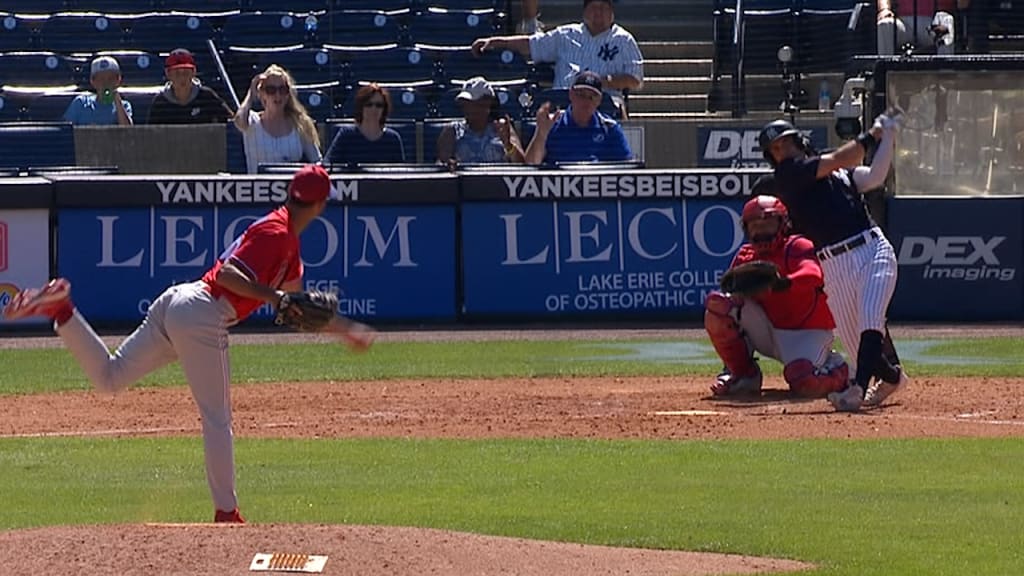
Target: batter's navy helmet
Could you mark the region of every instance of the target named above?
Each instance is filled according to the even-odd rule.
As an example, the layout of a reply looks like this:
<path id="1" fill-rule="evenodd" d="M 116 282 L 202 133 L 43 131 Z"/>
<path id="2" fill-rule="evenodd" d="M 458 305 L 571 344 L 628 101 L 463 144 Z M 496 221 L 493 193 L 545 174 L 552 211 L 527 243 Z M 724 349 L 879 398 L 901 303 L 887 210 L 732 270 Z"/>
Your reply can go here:
<path id="1" fill-rule="evenodd" d="M 780 119 L 771 122 L 764 126 L 759 135 L 759 144 L 766 160 L 774 167 L 775 162 L 770 153 L 770 146 L 775 141 L 788 136 L 796 136 L 798 137 L 802 134 L 791 123 L 785 120 Z M 797 138 L 798 142 L 801 138 Z"/>

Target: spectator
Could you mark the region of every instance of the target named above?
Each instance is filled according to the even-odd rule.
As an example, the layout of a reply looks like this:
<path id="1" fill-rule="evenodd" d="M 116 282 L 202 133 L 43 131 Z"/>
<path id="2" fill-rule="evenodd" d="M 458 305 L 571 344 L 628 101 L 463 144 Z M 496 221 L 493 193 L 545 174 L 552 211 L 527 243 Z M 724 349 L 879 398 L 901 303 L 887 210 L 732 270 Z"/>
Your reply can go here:
<path id="1" fill-rule="evenodd" d="M 235 124 L 243 134 L 248 173 L 257 173 L 259 165 L 264 163 L 319 162 L 322 158 L 318 144 L 319 138 L 315 124 L 297 97 L 294 81 L 289 73 L 282 67 L 272 64 L 263 72 L 254 76 L 247 94 L 234 118 Z M 257 112 L 251 110 L 256 99 L 262 103 L 263 111 Z"/>
<path id="2" fill-rule="evenodd" d="M 520 140 L 508 115 L 500 116 L 494 90 L 486 79 L 478 76 L 468 80 L 456 97 L 462 108 L 464 118 L 451 123 L 443 129 L 438 139 L 438 161 L 453 168 L 459 164 L 474 163 L 524 163 L 525 157 Z"/>
<path id="3" fill-rule="evenodd" d="M 628 31 L 614 23 L 614 10 L 611 0 L 584 0 L 583 23 L 564 25 L 550 31 L 531 35 L 501 36 L 477 39 L 471 46 L 475 54 L 494 49 L 512 49 L 537 62 L 553 62 L 555 66 L 554 89 L 567 89 L 579 72 L 589 70 L 599 75 L 604 85 L 618 104 L 622 104 L 622 89 L 639 90 L 643 82 L 643 62 L 641 53 L 635 39 Z"/>
<path id="4" fill-rule="evenodd" d="M 116 59 L 110 56 L 99 56 L 92 61 L 90 67 L 90 83 L 95 92 L 77 96 L 69 105 L 64 114 L 64 119 L 75 125 L 116 125 L 129 126 L 133 124 L 131 103 L 121 98 L 118 88 L 121 84 L 120 68 Z"/>
<path id="5" fill-rule="evenodd" d="M 355 98 L 354 125 L 347 125 L 340 127 L 330 147 L 330 163 L 347 165 L 375 163 L 401 163 L 406 161 L 404 146 L 401 136 L 393 129 L 385 126 L 392 104 L 388 91 L 377 84 L 373 83 L 358 89 Z"/>
<path id="6" fill-rule="evenodd" d="M 879 55 L 888 56 L 895 55 L 904 44 L 911 44 L 917 49 L 934 46 L 938 55 L 953 55 L 956 37 L 953 12 L 958 9 L 963 11 L 969 7 L 970 0 L 877 0 L 877 46 Z"/>
<path id="7" fill-rule="evenodd" d="M 632 159 L 632 152 L 621 127 L 615 120 L 599 112 L 598 108 L 603 96 L 601 79 L 596 73 L 584 72 L 577 77 L 569 91 L 570 105 L 567 110 L 551 114 L 549 102 L 541 105 L 536 115 L 537 128 L 526 152 L 526 162 L 530 164 L 601 161 L 627 161 Z"/>
<path id="8" fill-rule="evenodd" d="M 165 74 L 168 80 L 162 92 L 154 97 L 148 119 L 148 124 L 177 124 L 222 123 L 232 118 L 234 114 L 228 106 L 214 90 L 201 84 L 196 77 L 196 65 L 192 53 L 185 49 L 180 48 L 171 52 L 165 61 Z"/>

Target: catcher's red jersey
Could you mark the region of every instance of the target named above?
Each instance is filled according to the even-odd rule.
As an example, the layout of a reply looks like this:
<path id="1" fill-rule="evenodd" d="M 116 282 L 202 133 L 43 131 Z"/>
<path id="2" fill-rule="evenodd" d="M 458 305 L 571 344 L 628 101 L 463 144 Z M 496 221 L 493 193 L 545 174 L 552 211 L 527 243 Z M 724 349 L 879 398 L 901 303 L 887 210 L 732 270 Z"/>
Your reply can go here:
<path id="1" fill-rule="evenodd" d="M 236 311 L 237 320 L 242 321 L 262 305 L 262 301 L 241 296 L 220 287 L 215 280 L 217 273 L 227 260 L 248 275 L 254 282 L 277 288 L 284 283 L 301 277 L 303 272 L 301 259 L 299 237 L 289 229 L 290 214 L 286 207 L 280 207 L 251 224 L 221 255 L 210 270 L 201 279 L 209 285 L 213 296 L 226 298 Z"/>
<path id="2" fill-rule="evenodd" d="M 751 244 L 743 244 L 733 260 L 732 267 L 756 260 L 767 260 L 776 264 L 780 272 L 793 282 L 788 290 L 778 292 L 768 292 L 754 298 L 762 307 L 774 327 L 787 330 L 804 329 L 834 329 L 835 323 L 827 304 L 827 297 L 823 290 L 823 273 L 815 256 L 812 242 L 801 235 L 790 235 L 780 248 L 766 253 L 757 253 Z"/>

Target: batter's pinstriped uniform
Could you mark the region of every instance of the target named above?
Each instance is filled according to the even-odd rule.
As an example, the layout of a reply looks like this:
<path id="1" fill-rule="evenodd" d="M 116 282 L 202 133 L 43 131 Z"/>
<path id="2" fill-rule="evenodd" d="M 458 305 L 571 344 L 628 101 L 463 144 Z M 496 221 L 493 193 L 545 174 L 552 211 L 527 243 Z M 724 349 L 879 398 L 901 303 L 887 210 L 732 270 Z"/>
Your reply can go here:
<path id="1" fill-rule="evenodd" d="M 900 382 L 901 370 L 886 329 L 887 310 L 897 282 L 897 260 L 892 246 L 868 213 L 862 192 L 880 186 L 891 161 L 894 135 L 886 133 L 881 140 L 874 162 L 878 167 L 859 167 L 853 170 L 839 169 L 818 180 L 817 175 L 820 157 L 804 155 L 780 161 L 775 170 L 777 192 L 789 209 L 794 230 L 813 240 L 824 274 L 824 287 L 840 338 L 851 362 L 856 362 L 857 370 L 853 382 L 865 390 L 870 389 L 872 377 L 893 384 Z"/>
<path id="2" fill-rule="evenodd" d="M 643 59 L 637 43 L 632 34 L 617 24 L 599 35 L 592 36 L 583 23 L 562 25 L 548 32 L 533 35 L 529 38 L 530 56 L 534 61 L 555 63 L 555 75 L 553 87 L 559 89 L 568 89 L 579 72 L 589 70 L 603 77 L 607 75 L 629 75 L 643 82 Z M 616 96 L 622 95 L 620 90 L 605 88 L 606 92 Z"/>

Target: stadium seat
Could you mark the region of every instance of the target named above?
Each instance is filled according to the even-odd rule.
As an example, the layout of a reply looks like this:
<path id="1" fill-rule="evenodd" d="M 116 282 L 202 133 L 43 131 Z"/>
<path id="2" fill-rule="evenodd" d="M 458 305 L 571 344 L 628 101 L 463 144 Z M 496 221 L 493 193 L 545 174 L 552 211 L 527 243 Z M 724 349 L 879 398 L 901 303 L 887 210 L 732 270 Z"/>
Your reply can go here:
<path id="1" fill-rule="evenodd" d="M 409 32 L 414 42 L 419 43 L 453 46 L 469 46 L 476 38 L 491 36 L 499 29 L 500 25 L 496 20 L 495 10 L 450 10 L 431 7 L 426 10 L 415 14 L 409 23 Z"/>
<path id="2" fill-rule="evenodd" d="M 422 51 L 394 46 L 357 48 L 326 45 L 328 49 L 342 61 L 342 83 L 351 89 L 361 82 L 396 83 L 404 84 L 423 83 L 432 83 L 435 73 L 435 61 Z"/>
<path id="3" fill-rule="evenodd" d="M 313 40 L 318 20 L 315 16 L 305 17 L 287 12 L 242 13 L 228 16 L 223 27 L 224 45 L 230 47 L 274 47 L 301 46 Z M 312 30 L 308 30 L 306 25 L 311 22 L 316 22 Z"/>
<path id="4" fill-rule="evenodd" d="M 437 161 L 437 142 L 440 135 L 445 126 L 456 120 L 461 119 L 461 111 L 458 116 L 446 118 L 429 119 L 423 123 L 423 161 L 426 163 L 433 163 Z"/>
<path id="5" fill-rule="evenodd" d="M 63 11 L 70 9 L 70 2 L 63 0 L 4 0 L 3 5 L 3 10 L 7 12 L 22 14 L 50 14 Z"/>
<path id="6" fill-rule="evenodd" d="M 389 87 L 392 104 L 388 118 L 399 120 L 422 120 L 428 116 L 431 108 L 430 99 L 430 91 L 426 89 L 418 89 L 414 87 Z"/>
<path id="7" fill-rule="evenodd" d="M 399 42 L 401 37 L 401 25 L 402 19 L 408 16 L 408 9 L 398 13 L 386 13 L 382 11 L 337 11 L 328 13 L 322 18 L 319 28 L 319 38 L 325 43 L 346 46 L 366 46 L 390 44 Z"/>
<path id="8" fill-rule="evenodd" d="M 52 52 L 9 52 L 0 54 L 0 85 L 13 86 L 68 86 L 76 84 L 73 63 L 63 56 Z"/>
<path id="9" fill-rule="evenodd" d="M 246 49 L 233 48 L 228 51 L 227 58 L 236 63 L 245 62 L 250 64 L 250 68 L 253 72 L 263 70 L 271 64 L 276 64 L 288 70 L 298 85 L 320 84 L 334 81 L 338 79 L 338 65 L 332 65 L 331 52 L 325 49 L 313 48 L 265 50 L 253 51 Z M 232 68 L 238 70 L 237 66 Z"/>
<path id="10" fill-rule="evenodd" d="M 239 11 L 240 6 L 238 0 L 153 0 L 154 8 L 160 11 L 168 12 L 173 11 L 197 14 L 211 13 L 220 14 Z"/>
<path id="11" fill-rule="evenodd" d="M 115 58 L 120 65 L 122 77 L 122 86 L 146 86 L 163 85 L 166 79 L 164 74 L 163 59 L 156 55 L 148 52 L 135 50 L 117 50 L 100 52 L 83 59 L 77 71 L 77 81 L 79 85 L 84 87 L 89 85 L 90 64 L 93 58 L 101 56 L 110 56 Z"/>
<path id="12" fill-rule="evenodd" d="M 206 54 L 206 41 L 213 36 L 213 31 L 207 18 L 200 15 L 190 14 L 149 14 L 128 21 L 128 34 L 123 48 L 130 49 L 144 50 L 154 53 L 166 54 L 177 48 L 185 48 L 196 54 Z"/>
<path id="13" fill-rule="evenodd" d="M 486 52 L 479 57 L 474 56 L 470 50 L 465 50 L 451 51 L 444 54 L 442 64 L 445 79 L 449 82 L 459 80 L 463 81 L 474 76 L 484 76 L 490 81 L 501 81 L 524 80 L 529 77 L 530 67 L 521 55 L 512 50 L 492 51 Z"/>
<path id="14" fill-rule="evenodd" d="M 408 9 L 412 6 L 413 0 L 328 0 L 330 10 L 343 10 L 347 11 L 358 10 L 364 11 L 366 10 L 390 12 Z"/>
<path id="15" fill-rule="evenodd" d="M 319 123 L 321 123 L 332 117 L 334 113 L 334 103 L 328 91 L 320 89 L 306 88 L 297 88 L 298 97 L 307 110 L 311 117 Z"/>
<path id="16" fill-rule="evenodd" d="M 500 113 L 509 115 L 513 121 L 517 121 L 523 116 L 523 109 L 517 99 L 521 87 L 495 87 L 496 96 L 498 101 Z M 441 94 L 437 100 L 434 110 L 437 117 L 443 118 L 462 117 L 462 108 L 455 98 L 462 88 L 456 87 L 448 90 Z"/>
<path id="17" fill-rule="evenodd" d="M 46 50 L 64 53 L 88 53 L 121 48 L 124 42 L 127 20 L 107 15 L 66 13 L 53 15 L 42 21 L 39 32 L 41 47 Z"/>
<path id="18" fill-rule="evenodd" d="M 29 102 L 25 115 L 27 120 L 38 122 L 59 122 L 63 121 L 63 116 L 68 107 L 71 102 L 80 92 L 60 91 L 62 92 L 49 92 L 38 95 Z"/>
<path id="19" fill-rule="evenodd" d="M 288 2 L 282 2 L 279 0 L 240 0 L 240 7 L 242 11 L 268 11 L 279 10 L 286 7 L 288 11 L 296 13 L 325 12 L 329 4 L 328 0 L 288 0 Z"/>
<path id="20" fill-rule="evenodd" d="M 506 3 L 502 0 L 418 0 L 419 4 L 424 7 L 431 6 L 451 10 L 500 10 L 504 9 Z"/>
<path id="21" fill-rule="evenodd" d="M 5 122 L 16 122 L 24 119 L 26 108 L 23 100 L 11 97 L 6 94 L 0 94 L 0 123 Z"/>
<path id="22" fill-rule="evenodd" d="M 73 131 L 70 123 L 9 123 L 0 125 L 0 157 L 5 165 L 25 169 L 29 167 L 58 166 L 70 166 L 76 163 Z"/>
<path id="23" fill-rule="evenodd" d="M 156 0 L 69 0 L 64 3 L 68 6 L 61 10 L 55 12 L 72 10 L 76 12 L 93 12 L 109 14 L 134 14 L 148 12 L 158 9 Z"/>
<path id="24" fill-rule="evenodd" d="M 27 20 L 9 13 L 0 12 L 0 51 L 21 51 L 38 49 L 38 38 L 36 28 L 40 21 Z"/>
<path id="25" fill-rule="evenodd" d="M 744 72 L 749 73 L 771 74 L 778 71 L 777 51 L 782 45 L 797 46 L 796 18 L 793 11 L 787 8 L 779 10 L 745 10 L 744 41 Z M 715 13 L 715 55 L 718 65 L 725 70 L 731 70 L 736 56 L 733 52 L 732 39 L 732 32 L 735 16 L 733 8 Z"/>

